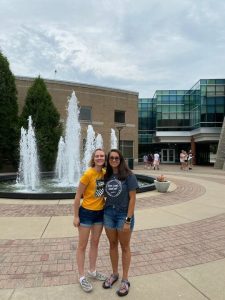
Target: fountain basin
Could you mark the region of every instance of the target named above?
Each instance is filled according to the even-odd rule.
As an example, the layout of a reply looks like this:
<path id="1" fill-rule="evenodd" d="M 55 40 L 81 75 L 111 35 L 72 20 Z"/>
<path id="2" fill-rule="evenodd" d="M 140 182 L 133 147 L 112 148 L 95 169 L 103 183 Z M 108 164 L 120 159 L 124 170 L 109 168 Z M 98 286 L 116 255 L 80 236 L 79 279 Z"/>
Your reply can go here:
<path id="1" fill-rule="evenodd" d="M 40 189 L 40 191 L 17 191 L 14 189 L 12 190 L 15 186 L 16 174 L 10 175 L 0 175 L 0 198 L 23 199 L 37 199 L 41 200 L 52 199 L 73 199 L 75 196 L 75 187 L 61 187 L 62 191 L 55 191 L 58 190 L 61 188 L 52 186 L 52 190 L 47 192 Z M 155 190 L 154 177 L 137 174 L 136 176 L 138 180 L 139 186 L 137 193 L 147 192 L 148 191 Z M 52 177 L 53 179 L 53 172 L 49 172 L 47 173 L 42 173 L 41 176 L 42 179 L 47 181 L 52 181 L 52 185 L 54 183 Z M 65 191 L 65 189 L 69 189 L 71 191 Z M 11 190 L 8 190 L 10 186 Z M 9 187 L 7 191 L 7 186 Z"/>

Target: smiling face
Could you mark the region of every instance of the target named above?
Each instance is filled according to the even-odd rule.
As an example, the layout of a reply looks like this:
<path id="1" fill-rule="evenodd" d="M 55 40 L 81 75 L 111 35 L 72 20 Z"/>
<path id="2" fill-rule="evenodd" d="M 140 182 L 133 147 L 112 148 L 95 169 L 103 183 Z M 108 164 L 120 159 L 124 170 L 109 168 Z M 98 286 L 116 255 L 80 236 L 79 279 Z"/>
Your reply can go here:
<path id="1" fill-rule="evenodd" d="M 118 153 L 113 151 L 111 153 L 110 151 L 109 158 L 109 162 L 110 166 L 114 169 L 117 169 L 120 163 L 120 157 Z"/>
<path id="2" fill-rule="evenodd" d="M 103 150 L 96 150 L 94 154 L 93 160 L 94 162 L 95 167 L 100 167 L 102 168 L 104 166 L 105 162 L 105 154 Z"/>

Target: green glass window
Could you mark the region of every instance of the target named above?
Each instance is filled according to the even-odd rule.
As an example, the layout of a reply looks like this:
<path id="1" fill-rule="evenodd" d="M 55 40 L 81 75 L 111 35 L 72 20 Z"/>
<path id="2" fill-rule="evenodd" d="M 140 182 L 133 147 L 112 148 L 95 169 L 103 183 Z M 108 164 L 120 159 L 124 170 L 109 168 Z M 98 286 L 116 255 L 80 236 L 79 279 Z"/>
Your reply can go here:
<path id="1" fill-rule="evenodd" d="M 215 113 L 215 106 L 207 106 L 207 112 L 210 113 Z"/>
<path id="2" fill-rule="evenodd" d="M 173 103 L 171 104 L 176 103 L 176 96 L 170 96 L 169 99 L 170 103 Z"/>
<path id="3" fill-rule="evenodd" d="M 215 86 L 207 86 L 207 94 L 209 93 L 212 94 L 210 93 L 215 93 Z"/>
<path id="4" fill-rule="evenodd" d="M 215 98 L 213 97 L 208 97 L 207 100 L 207 105 L 215 105 Z"/>
<path id="5" fill-rule="evenodd" d="M 176 112 L 177 110 L 177 109 L 176 105 L 170 105 L 170 112 Z"/>
<path id="6" fill-rule="evenodd" d="M 157 107 L 157 112 L 161 112 L 162 111 L 162 107 L 163 106 L 159 105 Z"/>
<path id="7" fill-rule="evenodd" d="M 184 100 L 184 96 L 179 95 L 179 96 L 176 97 L 177 103 L 182 103 Z"/>
<path id="8" fill-rule="evenodd" d="M 182 105 L 177 105 L 176 108 L 177 108 L 177 112 L 183 112 L 184 108 L 184 106 Z"/>
<path id="9" fill-rule="evenodd" d="M 177 93 L 177 91 L 175 90 L 169 90 L 169 94 L 172 95 L 176 95 Z"/>
<path id="10" fill-rule="evenodd" d="M 169 119 L 169 114 L 167 113 L 163 113 L 162 116 L 163 121 L 165 119 Z"/>
<path id="11" fill-rule="evenodd" d="M 206 97 L 201 97 L 201 105 L 206 105 Z"/>
<path id="12" fill-rule="evenodd" d="M 169 106 L 168 105 L 164 105 L 163 107 L 162 105 L 162 112 L 164 113 L 168 113 L 169 111 Z"/>
<path id="13" fill-rule="evenodd" d="M 183 119 L 184 118 L 184 114 L 182 113 L 177 113 L 177 119 Z"/>
<path id="14" fill-rule="evenodd" d="M 170 119 L 176 119 L 176 113 L 170 113 Z"/>
<path id="15" fill-rule="evenodd" d="M 206 113 L 206 106 L 202 106 L 201 109 L 201 113 Z"/>
<path id="16" fill-rule="evenodd" d="M 216 88 L 216 93 L 220 93 L 224 94 L 224 85 L 217 85 Z"/>
<path id="17" fill-rule="evenodd" d="M 217 79 L 215 80 L 216 84 L 225 84 L 225 79 Z"/>
<path id="18" fill-rule="evenodd" d="M 157 95 L 157 102 L 161 102 L 162 98 L 163 97 L 159 95 L 158 97 Z"/>
<path id="19" fill-rule="evenodd" d="M 207 84 L 207 80 L 203 79 L 201 79 L 200 82 L 200 84 Z"/>
<path id="20" fill-rule="evenodd" d="M 169 97 L 167 96 L 162 96 L 161 102 L 164 103 L 169 103 Z"/>
<path id="21" fill-rule="evenodd" d="M 216 105 L 220 105 L 223 104 L 224 106 L 225 101 L 225 97 L 216 97 Z"/>
<path id="22" fill-rule="evenodd" d="M 207 82 L 209 84 L 215 84 L 215 79 L 208 79 Z"/>
<path id="23" fill-rule="evenodd" d="M 224 113 L 224 106 L 216 106 L 216 113 Z"/>

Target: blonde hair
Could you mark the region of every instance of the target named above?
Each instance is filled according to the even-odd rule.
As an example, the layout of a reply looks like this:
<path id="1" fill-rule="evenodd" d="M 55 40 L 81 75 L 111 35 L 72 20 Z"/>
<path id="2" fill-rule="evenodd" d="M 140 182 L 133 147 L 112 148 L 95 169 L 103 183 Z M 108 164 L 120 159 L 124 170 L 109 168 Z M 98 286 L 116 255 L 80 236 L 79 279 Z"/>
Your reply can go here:
<path id="1" fill-rule="evenodd" d="M 96 149 L 95 149 L 91 156 L 91 158 L 88 165 L 90 166 L 88 167 L 94 167 L 95 166 L 95 162 L 94 161 L 95 155 L 97 151 L 102 151 L 105 155 L 105 160 L 106 162 L 106 155 L 104 150 L 100 148 Z M 105 161 L 104 163 L 103 167 L 105 167 Z"/>

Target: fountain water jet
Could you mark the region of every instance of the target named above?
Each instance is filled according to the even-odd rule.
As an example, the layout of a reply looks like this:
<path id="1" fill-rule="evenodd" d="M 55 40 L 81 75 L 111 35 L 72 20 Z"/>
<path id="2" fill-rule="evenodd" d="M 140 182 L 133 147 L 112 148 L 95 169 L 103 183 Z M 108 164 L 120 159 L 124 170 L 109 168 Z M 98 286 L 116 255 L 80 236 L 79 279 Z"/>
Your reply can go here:
<path id="1" fill-rule="evenodd" d="M 114 129 L 111 129 L 111 149 L 117 149 L 118 147 L 118 142 L 115 131 Z"/>
<path id="2" fill-rule="evenodd" d="M 33 117 L 29 116 L 28 121 L 28 130 L 25 130 L 22 126 L 21 130 L 20 149 L 20 161 L 18 173 L 16 181 L 17 185 L 21 187 L 24 187 L 24 189 L 33 191 L 40 187 L 40 174 L 38 161 L 37 148 L 35 134 L 34 129 L 32 125 L 32 118 Z"/>
<path id="3" fill-rule="evenodd" d="M 61 135 L 58 145 L 58 151 L 56 163 L 55 174 L 56 172 L 56 177 L 58 181 L 62 178 L 63 178 L 65 172 L 64 167 L 64 160 L 65 144 L 64 139 Z"/>
<path id="4" fill-rule="evenodd" d="M 89 161 L 90 163 L 91 156 L 93 152 L 96 148 L 95 137 L 95 132 L 92 126 L 93 125 L 88 125 L 87 132 L 87 137 L 86 141 L 84 154 L 83 161 L 83 171 L 85 171 L 88 167 Z"/>
<path id="5" fill-rule="evenodd" d="M 97 136 L 95 140 L 95 148 L 98 149 L 103 149 L 103 139 L 101 134 L 97 134 Z"/>
<path id="6" fill-rule="evenodd" d="M 80 176 L 80 136 L 81 130 L 79 120 L 79 114 L 78 101 L 74 91 L 73 91 L 71 96 L 68 101 L 68 115 L 66 123 L 65 136 L 65 141 L 61 136 L 58 146 L 58 153 L 56 165 L 56 177 L 62 186 L 77 186 Z"/>

